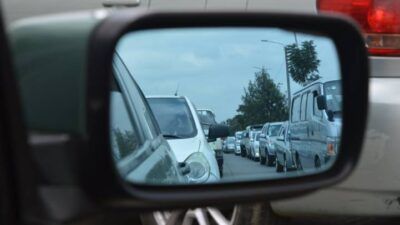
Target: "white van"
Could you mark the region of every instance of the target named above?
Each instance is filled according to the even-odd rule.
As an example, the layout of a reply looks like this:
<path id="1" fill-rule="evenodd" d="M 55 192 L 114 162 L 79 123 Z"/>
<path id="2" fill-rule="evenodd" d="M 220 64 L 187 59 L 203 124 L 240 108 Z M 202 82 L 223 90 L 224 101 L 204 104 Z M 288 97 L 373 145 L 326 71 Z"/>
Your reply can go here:
<path id="1" fill-rule="evenodd" d="M 295 156 L 296 164 L 297 169 L 310 168 L 318 168 L 333 160 L 337 152 L 340 141 L 342 122 L 342 97 L 341 84 L 340 80 L 335 80 L 322 83 L 317 81 L 307 86 L 294 94 L 291 103 L 291 113 L 289 135 L 290 145 Z"/>

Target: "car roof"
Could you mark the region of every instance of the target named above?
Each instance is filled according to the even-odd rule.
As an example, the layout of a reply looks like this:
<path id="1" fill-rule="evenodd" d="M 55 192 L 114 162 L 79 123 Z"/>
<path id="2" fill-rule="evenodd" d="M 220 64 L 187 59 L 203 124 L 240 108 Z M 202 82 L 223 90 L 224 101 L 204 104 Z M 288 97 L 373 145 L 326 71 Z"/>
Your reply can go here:
<path id="1" fill-rule="evenodd" d="M 146 95 L 146 98 L 186 98 L 183 96 L 167 95 L 166 95 Z"/>

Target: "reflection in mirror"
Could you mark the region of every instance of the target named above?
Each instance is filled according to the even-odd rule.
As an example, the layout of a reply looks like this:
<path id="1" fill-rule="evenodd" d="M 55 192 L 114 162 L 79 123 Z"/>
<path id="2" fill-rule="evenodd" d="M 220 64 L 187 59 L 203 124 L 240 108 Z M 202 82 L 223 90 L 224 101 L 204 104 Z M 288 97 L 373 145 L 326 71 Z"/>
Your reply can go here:
<path id="1" fill-rule="evenodd" d="M 335 46 L 330 39 L 319 35 L 272 28 L 182 28 L 153 30 L 128 33 L 121 38 L 115 51 L 111 95 L 111 105 L 110 133 L 113 158 L 121 175 L 130 182 L 161 185 L 176 184 L 197 184 L 219 182 L 235 182 L 255 180 L 281 179 L 287 177 L 303 176 L 323 172 L 332 166 L 338 153 L 341 135 L 342 97 L 340 66 Z"/>

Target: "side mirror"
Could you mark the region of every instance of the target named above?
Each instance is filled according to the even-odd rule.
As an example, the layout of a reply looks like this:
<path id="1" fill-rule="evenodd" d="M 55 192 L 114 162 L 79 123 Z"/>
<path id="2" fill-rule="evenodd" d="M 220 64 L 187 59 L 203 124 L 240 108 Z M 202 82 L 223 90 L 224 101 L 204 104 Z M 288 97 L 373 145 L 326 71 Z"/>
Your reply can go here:
<path id="1" fill-rule="evenodd" d="M 225 125 L 221 125 L 217 124 L 216 125 L 212 125 L 210 126 L 208 136 L 209 140 L 220 138 L 223 138 L 229 136 L 229 127 Z"/>
<path id="2" fill-rule="evenodd" d="M 155 209 L 181 206 L 188 203 L 193 206 L 207 205 L 213 202 L 224 203 L 240 203 L 242 198 L 260 200 L 264 199 L 275 200 L 285 197 L 300 195 L 341 181 L 348 176 L 356 164 L 360 153 L 365 129 L 368 100 L 368 61 L 364 39 L 353 25 L 345 20 L 321 16 L 310 16 L 256 13 L 214 13 L 175 13 L 171 12 L 135 14 L 132 10 L 120 11 L 103 20 L 91 35 L 88 64 L 89 71 L 87 97 L 87 119 L 88 145 L 90 150 L 95 150 L 97 154 L 84 151 L 86 159 L 93 156 L 93 160 L 81 160 L 85 173 L 79 175 L 80 180 L 87 181 L 85 188 L 94 198 L 116 200 L 124 199 L 124 203 L 132 202 L 132 209 L 140 199 L 148 209 Z M 321 86 L 328 82 L 334 82 L 341 85 L 340 93 L 343 99 L 342 120 L 336 140 L 338 154 L 320 162 L 324 164 L 320 168 L 311 170 L 306 169 L 293 177 L 283 173 L 272 179 L 267 172 L 255 180 L 248 174 L 235 174 L 235 178 L 225 182 L 220 161 L 216 159 L 210 150 L 222 148 L 222 142 L 218 138 L 229 137 L 229 128 L 224 125 L 210 125 L 208 136 L 209 140 L 218 139 L 215 143 L 194 139 L 196 132 L 201 132 L 200 128 L 192 129 L 184 124 L 191 124 L 189 115 L 176 122 L 169 124 L 167 120 L 163 121 L 164 115 L 185 111 L 185 102 L 195 101 L 187 109 L 192 109 L 194 104 L 203 104 L 207 107 L 234 105 L 235 107 L 218 107 L 216 113 L 219 119 L 227 121 L 235 131 L 257 124 L 270 122 L 271 118 L 264 115 L 262 108 L 250 109 L 243 113 L 235 111 L 243 102 L 226 102 L 225 97 L 231 93 L 217 89 L 220 82 L 208 82 L 209 88 L 214 87 L 215 92 L 208 91 L 198 83 L 204 80 L 202 67 L 194 68 L 196 72 L 189 76 L 181 69 L 188 64 L 187 60 L 177 60 L 176 65 L 167 75 L 160 77 L 161 69 L 171 64 L 146 53 L 159 53 L 165 58 L 170 58 L 187 52 L 194 55 L 199 55 L 204 46 L 213 51 L 229 40 L 231 44 L 249 44 L 248 38 L 255 40 L 251 45 L 258 47 L 266 34 L 277 35 L 281 38 L 292 38 L 294 29 L 297 36 L 301 36 L 314 45 L 320 59 L 335 62 L 337 70 L 329 76 L 324 75 Z M 137 81 L 146 96 L 159 93 L 159 83 L 168 81 L 186 88 L 184 92 L 172 96 L 170 86 L 156 98 L 149 105 L 162 106 L 164 110 L 153 114 L 159 125 L 177 136 L 167 140 L 170 148 L 172 166 L 168 165 L 166 160 L 153 161 L 161 157 L 133 158 L 134 167 L 124 161 L 116 162 L 110 160 L 112 148 L 120 147 L 113 142 L 120 141 L 122 147 L 132 145 L 132 138 L 110 140 L 110 120 L 109 85 L 111 73 L 115 68 L 117 81 L 121 83 Z M 198 183 L 187 182 L 169 171 L 179 170 L 174 161 L 187 163 L 191 170 L 187 176 Z M 271 56 L 268 51 L 250 55 L 256 60 Z M 326 99 L 321 95 L 317 100 L 319 109 L 326 109 Z M 135 69 L 148 65 L 156 69 L 142 74 Z M 122 129 L 126 129 L 124 117 L 120 116 L 114 122 Z M 157 141 L 152 140 L 147 153 L 154 152 Z M 120 69 L 129 71 L 132 75 L 125 79 L 125 73 L 117 73 Z M 217 73 L 212 75 L 216 79 L 226 79 L 224 74 Z M 242 63 L 234 56 L 229 65 L 234 65 Z M 170 49 L 171 42 L 180 48 Z M 300 90 L 302 95 L 313 90 Z M 286 113 L 281 121 L 289 121 Z M 155 48 L 154 44 L 157 39 L 160 48 Z M 238 72 L 231 77 L 243 77 Z M 147 117 L 137 113 L 145 122 Z M 136 168 L 147 168 L 143 173 Z M 329 70 L 321 64 L 321 70 Z M 196 102 L 206 97 L 207 101 Z M 211 56 L 210 60 L 214 61 L 218 59 Z M 147 54 L 145 63 L 141 60 Z M 251 137 L 246 131 L 245 138 Z M 292 111 L 301 112 L 301 108 Z M 287 101 L 284 97 L 279 102 Z M 301 105 L 300 101 L 292 104 Z M 133 108 L 141 108 L 133 104 Z"/>
<path id="3" fill-rule="evenodd" d="M 323 110 L 327 109 L 326 97 L 324 95 L 321 95 L 316 97 L 317 99 L 316 98 L 317 102 L 317 106 L 319 110 Z"/>
<path id="4" fill-rule="evenodd" d="M 334 121 L 334 114 L 332 110 L 328 110 L 326 111 L 328 119 L 328 120 L 332 122 Z"/>

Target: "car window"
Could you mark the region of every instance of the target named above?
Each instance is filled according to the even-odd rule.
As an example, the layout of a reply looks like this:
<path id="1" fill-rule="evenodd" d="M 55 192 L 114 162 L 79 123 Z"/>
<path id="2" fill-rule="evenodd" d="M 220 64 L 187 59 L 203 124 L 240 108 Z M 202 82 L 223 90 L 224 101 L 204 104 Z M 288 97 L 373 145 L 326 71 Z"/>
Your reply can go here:
<path id="1" fill-rule="evenodd" d="M 301 98 L 301 109 L 300 116 L 302 121 L 306 120 L 306 105 L 307 93 L 304 93 Z"/>
<path id="2" fill-rule="evenodd" d="M 318 106 L 316 101 L 316 97 L 313 96 L 314 100 L 313 99 L 314 105 L 314 115 L 318 117 L 322 117 L 322 111 L 318 109 Z"/>
<path id="3" fill-rule="evenodd" d="M 324 85 L 324 95 L 326 96 L 327 102 L 327 109 L 332 111 L 336 113 L 340 113 L 342 110 L 342 90 L 340 81 L 329 81 L 331 82 L 326 82 Z"/>
<path id="4" fill-rule="evenodd" d="M 137 120 L 142 123 L 141 125 L 147 129 L 152 139 L 158 135 L 158 129 L 156 124 L 152 117 L 150 109 L 146 103 L 143 95 L 126 67 L 123 62 L 119 57 L 118 54 L 115 54 L 114 61 L 114 68 L 115 72 L 121 80 L 120 84 L 122 85 L 121 88 L 127 93 L 127 97 L 133 105 L 133 101 L 135 105 L 134 109 L 137 113 L 136 115 L 139 117 L 144 117 Z"/>
<path id="5" fill-rule="evenodd" d="M 193 117 L 190 110 L 189 106 L 184 98 L 148 98 L 149 104 L 153 112 L 160 127 L 162 134 L 167 138 L 187 138 L 194 137 L 197 132 Z M 170 137 L 174 135 L 176 137 Z"/>
<path id="6" fill-rule="evenodd" d="M 308 92 L 307 97 L 307 110 L 306 115 L 307 113 L 307 120 L 311 119 L 312 113 L 313 115 L 314 103 L 314 97 L 312 93 L 313 92 Z"/>
<path id="7" fill-rule="evenodd" d="M 279 124 L 275 125 L 270 125 L 268 131 L 268 136 L 277 136 L 280 130 L 281 126 L 282 125 Z"/>
<path id="8" fill-rule="evenodd" d="M 301 104 L 300 106 L 301 101 L 300 96 L 296 96 L 298 97 L 294 98 L 293 102 L 292 111 L 292 116 L 291 121 L 294 122 L 300 121 L 300 120 Z"/>
<path id="9" fill-rule="evenodd" d="M 123 97 L 122 93 L 118 90 L 113 90 L 111 93 L 111 104 L 110 102 L 111 110 L 110 109 L 111 117 L 110 121 L 111 131 L 111 138 L 112 152 L 115 160 L 121 159 L 131 154 L 136 149 L 139 147 L 139 138 L 134 128 L 132 118 L 128 110 L 126 102 Z"/>

